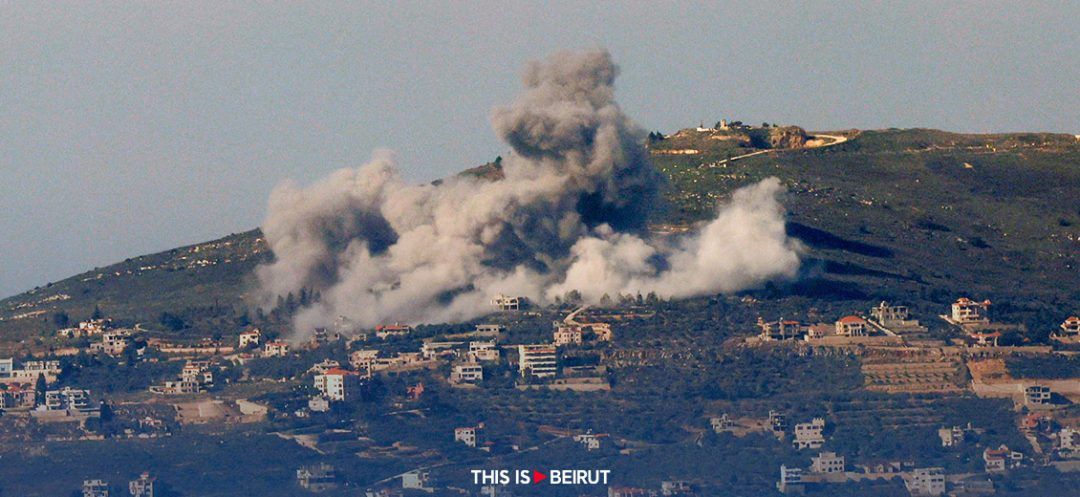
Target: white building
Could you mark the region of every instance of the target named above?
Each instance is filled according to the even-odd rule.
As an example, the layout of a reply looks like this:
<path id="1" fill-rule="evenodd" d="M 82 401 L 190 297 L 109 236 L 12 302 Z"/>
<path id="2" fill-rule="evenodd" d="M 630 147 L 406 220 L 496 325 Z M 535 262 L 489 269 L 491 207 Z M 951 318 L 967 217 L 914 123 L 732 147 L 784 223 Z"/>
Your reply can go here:
<path id="1" fill-rule="evenodd" d="M 557 372 L 557 350 L 556 346 L 548 344 L 537 344 L 533 345 L 518 345 L 519 363 L 519 369 L 521 376 L 525 377 L 544 378 L 554 377 Z"/>
<path id="2" fill-rule="evenodd" d="M 473 341 L 469 342 L 469 348 L 467 354 L 468 358 L 473 361 L 498 361 L 500 357 L 500 352 L 496 345 L 496 343 L 493 339 L 492 341 Z"/>
<path id="3" fill-rule="evenodd" d="M 908 491 L 914 496 L 939 496 L 945 494 L 945 473 L 943 468 L 937 467 L 932 468 L 922 468 L 914 469 L 905 480 L 905 485 Z"/>
<path id="4" fill-rule="evenodd" d="M 273 341 L 265 344 L 263 351 L 265 357 L 284 357 L 288 355 L 289 351 L 289 343 L 282 341 Z"/>
<path id="5" fill-rule="evenodd" d="M 414 470 L 403 474 L 402 475 L 402 489 L 409 489 L 425 491 L 431 490 L 427 487 L 429 480 L 429 475 L 428 471 Z"/>
<path id="6" fill-rule="evenodd" d="M 583 340 L 583 331 L 580 326 L 558 325 L 553 334 L 554 343 L 556 346 L 571 345 L 580 345 Z"/>
<path id="7" fill-rule="evenodd" d="M 516 311 L 522 309 L 522 297 L 517 297 L 507 296 L 502 294 L 498 294 L 491 299 L 491 305 L 502 311 Z"/>
<path id="8" fill-rule="evenodd" d="M 953 322 L 957 324 L 985 324 L 989 322 L 988 315 L 988 310 L 991 303 L 988 299 L 981 302 L 976 302 L 966 297 L 962 297 L 952 304 L 951 311 L 951 317 Z"/>
<path id="9" fill-rule="evenodd" d="M 595 434 L 591 433 L 580 434 L 574 436 L 574 441 L 580 444 L 588 451 L 599 450 L 602 446 L 602 441 L 609 436 L 606 434 Z"/>
<path id="10" fill-rule="evenodd" d="M 149 472 L 143 472 L 138 479 L 129 481 L 129 492 L 132 497 L 155 497 L 155 484 L 156 478 L 151 476 Z"/>
<path id="11" fill-rule="evenodd" d="M 950 428 L 943 427 L 938 429 L 938 435 L 941 440 L 942 447 L 952 447 L 960 445 L 964 441 L 965 435 L 965 430 L 957 426 Z"/>
<path id="12" fill-rule="evenodd" d="M 110 494 L 108 482 L 98 479 L 92 480 L 84 480 L 82 486 L 82 497 L 109 497 Z"/>
<path id="13" fill-rule="evenodd" d="M 88 411 L 93 409 L 90 407 L 89 390 L 75 389 L 68 387 L 58 390 L 48 390 L 45 394 L 45 401 L 43 405 L 38 407 L 39 410 L 54 411 L 60 411 L 64 410 L 73 411 Z"/>
<path id="14" fill-rule="evenodd" d="M 260 345 L 262 337 L 261 331 L 257 328 L 252 330 L 243 332 L 239 335 L 239 340 L 238 344 L 240 349 L 244 349 Z"/>
<path id="15" fill-rule="evenodd" d="M 863 318 L 853 315 L 848 315 L 835 322 L 835 331 L 837 335 L 848 337 L 865 336 L 869 333 L 867 323 Z"/>
<path id="16" fill-rule="evenodd" d="M 325 412 L 329 411 L 331 407 L 330 402 L 326 397 L 320 396 L 309 398 L 308 403 L 308 410 L 312 412 Z"/>
<path id="17" fill-rule="evenodd" d="M 325 397 L 331 401 L 345 401 L 355 389 L 357 378 L 357 373 L 337 368 L 315 376 L 314 385 Z"/>
<path id="18" fill-rule="evenodd" d="M 1065 452 L 1076 452 L 1080 451 L 1080 430 L 1073 428 L 1062 428 L 1058 434 L 1058 442 L 1059 450 Z"/>
<path id="19" fill-rule="evenodd" d="M 413 332 L 413 330 L 411 326 L 399 324 L 395 324 L 391 325 L 380 325 L 376 327 L 376 337 L 383 340 L 392 337 L 396 337 L 405 336 Z"/>
<path id="20" fill-rule="evenodd" d="M 336 488 L 338 486 L 336 470 L 332 465 L 322 463 L 300 467 L 297 471 L 296 476 L 298 484 L 303 488 L 309 491 L 318 493 Z"/>
<path id="21" fill-rule="evenodd" d="M 817 456 L 811 458 L 812 462 L 810 471 L 813 473 L 825 474 L 832 473 L 841 473 L 845 471 L 845 457 L 839 456 L 834 452 L 822 452 Z"/>
<path id="22" fill-rule="evenodd" d="M 712 430 L 716 433 L 720 433 L 731 430 L 736 424 L 730 419 L 726 413 L 718 417 L 710 417 L 710 423 Z"/>
<path id="23" fill-rule="evenodd" d="M 825 440 L 823 434 L 825 423 L 824 418 L 813 418 L 811 422 L 807 423 L 800 423 L 795 425 L 795 437 L 793 444 L 798 450 L 809 448 L 814 449 L 819 448 L 824 444 Z"/>
<path id="24" fill-rule="evenodd" d="M 452 384 L 474 384 L 483 381 L 483 369 L 480 364 L 473 362 L 467 362 L 465 363 L 457 364 L 453 366 L 449 381 Z"/>
<path id="25" fill-rule="evenodd" d="M 777 489 L 783 493 L 801 493 L 804 487 L 802 477 L 804 472 L 799 468 L 789 468 L 781 464 L 780 471 L 781 474 L 780 479 L 777 483 Z"/>
<path id="26" fill-rule="evenodd" d="M 482 422 L 480 425 L 471 427 L 461 427 L 455 428 L 454 437 L 455 442 L 460 442 L 469 447 L 475 448 L 479 443 L 483 427 Z"/>

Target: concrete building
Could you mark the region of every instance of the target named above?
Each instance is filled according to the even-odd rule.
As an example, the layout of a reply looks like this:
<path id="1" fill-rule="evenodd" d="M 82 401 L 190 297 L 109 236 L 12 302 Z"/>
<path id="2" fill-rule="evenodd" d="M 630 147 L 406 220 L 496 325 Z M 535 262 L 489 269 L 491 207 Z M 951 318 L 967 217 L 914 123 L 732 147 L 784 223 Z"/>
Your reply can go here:
<path id="1" fill-rule="evenodd" d="M 338 484 L 338 480 L 335 468 L 331 465 L 323 463 L 301 466 L 296 473 L 297 482 L 303 489 L 316 493 L 323 492 L 337 488 Z"/>
<path id="2" fill-rule="evenodd" d="M 480 383 L 483 379 L 483 367 L 479 364 L 475 362 L 467 362 L 465 363 L 457 364 L 453 366 L 449 381 L 452 384 L 473 384 Z"/>
<path id="3" fill-rule="evenodd" d="M 497 335 L 503 331 L 504 327 L 498 324 L 477 324 L 474 331 L 475 333 L 489 335 Z"/>
<path id="4" fill-rule="evenodd" d="M 1052 399 L 1052 392 L 1049 387 L 1040 385 L 1030 385 L 1024 389 L 1024 395 L 1025 403 L 1031 406 L 1040 406 L 1050 404 Z"/>
<path id="5" fill-rule="evenodd" d="M 781 465 L 780 470 L 780 479 L 777 483 L 777 489 L 782 493 L 788 494 L 793 493 L 800 494 L 804 492 L 805 488 L 803 481 L 803 470 L 800 468 L 789 468 L 785 465 Z"/>
<path id="6" fill-rule="evenodd" d="M 1080 430 L 1073 428 L 1062 428 L 1058 434 L 1058 447 L 1060 451 L 1069 453 L 1080 452 Z"/>
<path id="7" fill-rule="evenodd" d="M 806 331 L 804 326 L 798 321 L 781 319 L 777 321 L 767 322 L 759 316 L 757 324 L 761 331 L 759 336 L 762 340 L 771 341 L 776 341 L 798 339 L 802 338 Z"/>
<path id="8" fill-rule="evenodd" d="M 410 334 L 413 330 L 411 326 L 399 324 L 394 324 L 392 325 L 382 325 L 376 326 L 376 337 L 383 340 L 392 337 L 404 336 Z"/>
<path id="9" fill-rule="evenodd" d="M 95 479 L 91 480 L 84 480 L 82 486 L 82 497 L 109 497 L 110 492 L 108 483 L 99 479 Z"/>
<path id="10" fill-rule="evenodd" d="M 770 410 L 767 423 L 774 435 L 782 436 L 787 428 L 787 422 L 786 415 L 778 411 Z"/>
<path id="11" fill-rule="evenodd" d="M 488 361 L 498 361 L 500 357 L 500 352 L 494 340 L 490 341 L 470 341 L 467 356 L 470 360 L 479 362 Z"/>
<path id="12" fill-rule="evenodd" d="M 282 341 L 273 341 L 265 344 L 263 351 L 265 357 L 284 357 L 288 355 L 289 351 L 289 343 Z"/>
<path id="13" fill-rule="evenodd" d="M 89 390 L 75 389 L 68 387 L 58 390 L 50 390 L 46 391 L 44 399 L 44 404 L 38 407 L 39 410 L 50 411 L 89 411 L 94 409 L 90 405 Z"/>
<path id="14" fill-rule="evenodd" d="M 918 321 L 910 320 L 910 310 L 905 306 L 892 306 L 883 300 L 881 303 L 870 310 L 870 315 L 873 320 L 879 324 L 887 328 L 901 326 L 918 325 Z"/>
<path id="15" fill-rule="evenodd" d="M 555 346 L 574 345 L 580 345 L 583 341 L 583 331 L 581 327 L 577 326 L 558 324 L 553 334 L 553 338 Z"/>
<path id="16" fill-rule="evenodd" d="M 475 448 L 481 440 L 483 425 L 482 423 L 478 425 L 470 427 L 461 427 L 455 428 L 454 437 L 455 442 L 460 442 L 469 447 Z"/>
<path id="17" fill-rule="evenodd" d="M 996 449 L 986 448 L 983 453 L 984 466 L 986 473 L 992 473 L 1003 472 L 1009 469 L 1020 467 L 1023 463 L 1024 457 L 1022 453 L 1016 451 L 1012 451 L 1009 447 L 1003 444 Z"/>
<path id="18" fill-rule="evenodd" d="M 981 302 L 977 302 L 965 297 L 962 297 L 952 304 L 950 317 L 953 323 L 962 325 L 967 324 L 985 324 L 989 323 L 988 314 L 988 310 L 991 303 L 988 299 Z"/>
<path id="19" fill-rule="evenodd" d="M 259 346 L 262 339 L 262 332 L 258 329 L 255 329 L 243 332 L 239 336 L 238 345 L 240 349 L 245 349 Z"/>
<path id="20" fill-rule="evenodd" d="M 849 337 L 865 336 L 869 333 L 867 322 L 862 318 L 854 315 L 850 315 L 842 318 L 835 322 L 835 331 L 837 335 Z"/>
<path id="21" fill-rule="evenodd" d="M 602 441 L 609 436 L 606 434 L 594 434 L 590 432 L 588 433 L 573 436 L 574 441 L 580 444 L 588 451 L 599 450 L 602 446 Z"/>
<path id="22" fill-rule="evenodd" d="M 430 475 L 427 471 L 413 470 L 402 475 L 402 488 L 423 491 L 431 491 L 427 486 L 429 482 Z"/>
<path id="23" fill-rule="evenodd" d="M 720 433 L 730 431 L 735 425 L 734 421 L 731 420 L 726 413 L 718 417 L 710 417 L 710 426 L 715 433 Z"/>
<path id="24" fill-rule="evenodd" d="M 811 422 L 795 424 L 795 437 L 793 444 L 796 448 L 800 450 L 808 448 L 813 449 L 820 448 L 825 442 L 823 431 L 825 427 L 825 422 L 823 418 L 813 418 Z"/>
<path id="25" fill-rule="evenodd" d="M 457 354 L 456 349 L 465 342 L 436 342 L 432 341 L 430 342 L 424 342 L 421 346 L 420 353 L 424 360 L 433 360 L 445 357 L 451 357 Z"/>
<path id="26" fill-rule="evenodd" d="M 1080 317 L 1072 316 L 1064 321 L 1060 326 L 1061 330 L 1058 335 L 1067 338 L 1073 338 L 1080 337 Z"/>
<path id="27" fill-rule="evenodd" d="M 308 402 L 308 410 L 312 412 L 318 412 L 320 413 L 329 411 L 331 407 L 330 402 L 326 397 L 322 396 L 317 396 L 309 399 Z"/>
<path id="28" fill-rule="evenodd" d="M 358 376 L 356 372 L 336 368 L 330 370 L 323 374 L 314 376 L 314 385 L 329 401 L 344 401 L 353 395 L 358 382 Z"/>
<path id="29" fill-rule="evenodd" d="M 965 438 L 965 430 L 957 426 L 950 428 L 943 427 L 938 429 L 938 435 L 941 441 L 942 447 L 953 447 L 962 444 Z"/>
<path id="30" fill-rule="evenodd" d="M 683 481 L 661 481 L 661 496 L 670 496 L 689 495 L 693 494 L 693 487 L 689 482 Z"/>
<path id="31" fill-rule="evenodd" d="M 515 297 L 498 294 L 491 299 L 491 305 L 501 311 L 517 311 L 522 309 L 524 299 L 520 297 Z"/>
<path id="32" fill-rule="evenodd" d="M 0 391 L 0 409 L 31 409 L 35 407 L 36 399 L 36 392 L 34 388 L 28 386 L 24 387 L 17 384 L 12 384 L 5 390 Z"/>
<path id="33" fill-rule="evenodd" d="M 557 370 L 557 350 L 556 346 L 548 344 L 537 344 L 533 345 L 518 345 L 519 363 L 519 371 L 522 377 L 545 378 L 550 378 L 556 376 Z"/>
<path id="34" fill-rule="evenodd" d="M 357 350 L 350 353 L 349 360 L 350 365 L 355 369 L 360 372 L 370 371 L 371 370 L 379 355 L 379 351 L 375 349 L 364 349 L 360 350 Z"/>
<path id="35" fill-rule="evenodd" d="M 155 488 L 156 478 L 151 476 L 149 472 L 143 472 L 138 479 L 129 481 L 129 492 L 132 497 L 155 497 Z"/>
<path id="36" fill-rule="evenodd" d="M 944 469 L 939 467 L 933 467 L 931 468 L 919 468 L 911 471 L 905 481 L 905 486 L 912 496 L 942 496 L 945 492 L 945 481 L 946 481 Z"/>
<path id="37" fill-rule="evenodd" d="M 122 354 L 133 342 L 132 334 L 131 330 L 125 329 L 116 329 L 101 333 L 102 341 L 91 345 L 91 351 L 100 351 L 111 356 L 117 356 Z"/>
<path id="38" fill-rule="evenodd" d="M 811 458 L 812 462 L 810 472 L 819 474 L 842 473 L 845 471 L 845 457 L 839 456 L 834 452 L 822 452 L 817 456 Z"/>

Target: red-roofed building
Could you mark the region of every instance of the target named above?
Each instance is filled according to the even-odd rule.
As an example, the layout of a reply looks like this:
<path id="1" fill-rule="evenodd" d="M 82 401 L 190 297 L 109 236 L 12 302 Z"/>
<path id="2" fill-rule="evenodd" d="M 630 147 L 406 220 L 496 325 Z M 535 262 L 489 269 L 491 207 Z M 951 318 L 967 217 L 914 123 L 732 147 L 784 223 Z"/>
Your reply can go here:
<path id="1" fill-rule="evenodd" d="M 273 341 L 268 343 L 264 347 L 264 357 L 283 357 L 289 354 L 289 343 L 282 341 Z"/>
<path id="2" fill-rule="evenodd" d="M 965 297 L 962 297 L 952 304 L 951 316 L 952 320 L 955 324 L 984 324 L 989 322 L 988 315 L 988 309 L 991 304 L 991 300 L 985 300 L 981 302 L 977 302 Z"/>
<path id="3" fill-rule="evenodd" d="M 331 401 L 345 401 L 355 390 L 355 388 L 358 384 L 359 376 L 356 372 L 338 368 L 332 368 L 324 373 L 315 376 L 314 385 L 325 397 Z"/>
<path id="4" fill-rule="evenodd" d="M 1080 337 L 1080 317 L 1072 316 L 1068 318 L 1060 325 L 1061 331 L 1059 335 L 1066 338 L 1071 338 Z"/>
<path id="5" fill-rule="evenodd" d="M 868 333 L 867 322 L 862 318 L 854 315 L 850 315 L 842 318 L 835 323 L 836 334 L 840 336 L 846 336 L 850 337 L 857 336 L 866 336 Z"/>

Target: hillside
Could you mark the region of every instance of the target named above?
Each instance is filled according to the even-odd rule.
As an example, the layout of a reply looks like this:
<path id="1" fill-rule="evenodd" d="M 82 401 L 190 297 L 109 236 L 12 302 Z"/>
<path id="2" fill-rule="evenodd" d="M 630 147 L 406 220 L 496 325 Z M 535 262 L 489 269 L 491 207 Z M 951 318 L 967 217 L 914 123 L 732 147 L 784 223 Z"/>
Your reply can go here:
<path id="1" fill-rule="evenodd" d="M 654 164 L 669 176 L 666 208 L 655 214 L 654 225 L 658 231 L 679 231 L 709 216 L 715 204 L 735 188 L 769 176 L 778 176 L 787 187 L 788 233 L 803 240 L 810 250 L 803 280 L 788 287 L 767 289 L 778 297 L 864 300 L 893 299 L 911 303 L 916 311 L 932 314 L 959 294 L 995 300 L 998 315 L 1026 324 L 1035 340 L 1064 315 L 1077 312 L 1080 253 L 1080 146 L 1074 136 L 1036 133 L 973 135 L 921 129 L 828 133 L 849 136 L 849 141 L 826 147 L 770 148 L 746 134 L 684 131 L 651 145 Z M 257 229 L 205 243 L 138 257 L 68 278 L 0 301 L 0 336 L 7 347 L 56 329 L 56 321 L 85 319 L 98 307 L 109 316 L 167 334 L 192 337 L 234 333 L 251 319 L 243 300 L 253 266 L 270 257 Z M 498 179 L 498 166 L 494 162 L 468 172 Z M 163 312 L 180 319 L 162 325 Z M 733 161 L 726 160 L 752 152 L 763 153 Z"/>

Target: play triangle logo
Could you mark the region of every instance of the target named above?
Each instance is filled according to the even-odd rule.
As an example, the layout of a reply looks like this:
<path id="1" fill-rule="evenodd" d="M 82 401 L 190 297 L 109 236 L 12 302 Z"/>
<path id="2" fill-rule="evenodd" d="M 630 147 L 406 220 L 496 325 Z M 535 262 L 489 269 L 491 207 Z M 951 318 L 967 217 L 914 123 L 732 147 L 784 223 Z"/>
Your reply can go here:
<path id="1" fill-rule="evenodd" d="M 532 470 L 532 484 L 536 484 L 540 483 L 548 478 L 546 474 L 537 470 Z"/>

